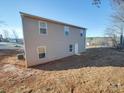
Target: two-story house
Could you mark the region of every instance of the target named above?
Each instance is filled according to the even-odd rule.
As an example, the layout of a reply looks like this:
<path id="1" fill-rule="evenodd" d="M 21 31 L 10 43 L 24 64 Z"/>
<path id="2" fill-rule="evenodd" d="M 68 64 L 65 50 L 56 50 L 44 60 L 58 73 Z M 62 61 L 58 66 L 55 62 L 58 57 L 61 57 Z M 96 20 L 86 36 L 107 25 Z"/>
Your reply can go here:
<path id="1" fill-rule="evenodd" d="M 21 11 L 20 15 L 21 14 L 23 29 L 24 41 L 25 51 L 26 61 L 27 67 L 31 66 L 45 63 L 51 61 L 69 56 L 76 54 L 80 54 L 81 52 L 85 51 L 85 46 L 86 32 L 86 28 L 81 27 L 70 24 L 65 23 L 49 19 L 32 15 L 26 13 L 22 13 Z"/>

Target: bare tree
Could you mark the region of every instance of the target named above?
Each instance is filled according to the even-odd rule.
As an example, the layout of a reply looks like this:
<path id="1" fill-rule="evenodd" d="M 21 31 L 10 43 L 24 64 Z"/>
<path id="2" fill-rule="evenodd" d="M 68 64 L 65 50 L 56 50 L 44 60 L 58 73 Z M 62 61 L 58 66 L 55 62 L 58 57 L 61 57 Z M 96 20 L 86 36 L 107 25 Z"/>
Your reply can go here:
<path id="1" fill-rule="evenodd" d="M 4 38 L 7 43 L 9 39 L 9 34 L 8 30 L 2 30 L 3 32 Z"/>
<path id="2" fill-rule="evenodd" d="M 124 4 L 123 2 L 120 6 L 116 6 L 114 9 L 114 12 L 112 16 L 111 16 L 114 20 L 112 21 L 119 23 L 124 23 Z"/>
<path id="3" fill-rule="evenodd" d="M 118 38 L 117 30 L 116 30 L 111 27 L 110 27 L 106 29 L 105 35 L 110 38 L 110 39 L 112 43 L 113 47 L 116 47 L 118 43 L 117 36 Z"/>
<path id="4" fill-rule="evenodd" d="M 124 34 L 123 30 L 124 31 L 124 3 L 120 3 L 120 2 L 123 2 L 124 0 L 120 0 L 120 2 L 119 2 L 120 4 L 119 5 L 116 5 L 114 6 L 113 11 L 114 11 L 113 14 L 111 16 L 112 21 L 111 22 L 112 23 L 111 26 L 108 27 L 107 29 L 106 32 L 108 34 L 108 36 L 110 36 L 112 38 L 112 41 L 113 41 L 114 45 L 115 46 L 115 44 L 118 44 L 117 41 L 121 41 L 119 43 L 120 46 L 123 47 L 124 46 L 123 34 Z M 120 37 L 120 40 L 119 40 Z"/>
<path id="5" fill-rule="evenodd" d="M 100 5 L 100 3 L 101 5 L 103 0 L 92 0 L 92 4 L 97 6 L 99 9 Z M 110 1 L 114 4 L 117 5 L 121 5 L 119 4 L 124 3 L 124 0 L 109 0 Z M 106 1 L 107 1 L 107 0 L 106 0 Z"/>
<path id="6" fill-rule="evenodd" d="M 110 28 L 107 28 L 105 34 L 109 37 L 110 37 L 114 47 L 118 46 L 119 45 L 121 47 L 123 47 L 124 43 L 123 38 L 123 29 L 124 29 L 123 25 L 120 24 L 116 25 L 118 24 L 111 26 L 108 27 Z"/>
<path id="7" fill-rule="evenodd" d="M 118 28 L 118 30 L 120 33 L 120 45 L 123 46 L 124 46 L 124 42 L 123 37 L 124 39 L 123 35 L 124 31 L 123 33 L 124 27 L 124 3 L 120 4 L 122 5 L 116 7 L 115 10 L 115 14 L 114 12 L 112 16 L 113 22 L 115 25 L 116 23 L 116 28 Z"/>
<path id="8" fill-rule="evenodd" d="M 14 37 L 16 41 L 17 44 L 18 41 L 18 35 L 16 31 L 14 30 L 12 30 Z"/>

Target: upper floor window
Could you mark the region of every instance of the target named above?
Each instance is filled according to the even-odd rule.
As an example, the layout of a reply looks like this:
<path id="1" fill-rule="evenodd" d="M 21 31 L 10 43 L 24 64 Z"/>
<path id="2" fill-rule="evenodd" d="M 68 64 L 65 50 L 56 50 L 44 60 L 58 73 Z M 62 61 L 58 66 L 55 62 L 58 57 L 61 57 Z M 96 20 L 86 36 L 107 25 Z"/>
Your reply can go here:
<path id="1" fill-rule="evenodd" d="M 83 30 L 80 31 L 80 36 L 83 37 Z"/>
<path id="2" fill-rule="evenodd" d="M 69 27 L 68 26 L 64 26 L 64 35 L 67 36 L 69 35 Z"/>
<path id="3" fill-rule="evenodd" d="M 47 23 L 42 21 L 39 21 L 39 28 L 40 34 L 47 34 Z"/>

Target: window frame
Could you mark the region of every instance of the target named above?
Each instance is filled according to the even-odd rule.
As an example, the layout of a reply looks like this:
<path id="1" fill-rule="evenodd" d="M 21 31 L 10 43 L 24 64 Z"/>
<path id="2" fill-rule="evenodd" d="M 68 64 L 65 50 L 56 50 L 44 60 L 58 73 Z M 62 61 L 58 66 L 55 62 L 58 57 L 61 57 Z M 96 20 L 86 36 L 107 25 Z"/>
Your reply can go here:
<path id="1" fill-rule="evenodd" d="M 69 44 L 69 52 L 74 52 L 73 51 L 73 44 Z M 70 48 L 70 46 L 71 46 L 71 47 Z M 70 50 L 71 50 L 72 51 L 70 51 Z"/>
<path id="2" fill-rule="evenodd" d="M 64 28 L 64 36 L 69 36 L 70 32 L 70 27 L 65 25 Z M 66 33 L 67 31 L 68 35 Z"/>
<path id="3" fill-rule="evenodd" d="M 38 21 L 39 27 L 39 34 L 42 35 L 48 35 L 48 26 L 47 22 L 43 21 Z M 44 29 L 46 29 L 46 34 L 41 33 L 40 30 L 41 28 Z M 42 28 L 40 24 L 41 23 L 45 23 L 46 25 L 46 27 L 44 28 Z"/>
<path id="4" fill-rule="evenodd" d="M 46 46 L 39 46 L 38 48 L 37 46 L 37 52 L 39 61 L 40 60 L 46 58 Z M 39 53 L 40 54 L 38 49 L 40 48 L 44 48 L 45 50 L 45 57 L 41 58 L 39 57 Z"/>
<path id="5" fill-rule="evenodd" d="M 83 36 L 84 32 L 81 28 L 80 33 L 80 37 L 84 37 Z M 81 35 L 82 33 L 82 36 Z"/>

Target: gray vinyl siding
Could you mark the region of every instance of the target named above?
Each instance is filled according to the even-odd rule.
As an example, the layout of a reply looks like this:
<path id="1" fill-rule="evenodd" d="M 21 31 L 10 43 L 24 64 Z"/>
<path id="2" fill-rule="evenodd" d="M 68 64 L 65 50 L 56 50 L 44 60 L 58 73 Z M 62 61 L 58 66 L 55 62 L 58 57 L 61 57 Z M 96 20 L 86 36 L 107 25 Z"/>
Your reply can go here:
<path id="1" fill-rule="evenodd" d="M 65 36 L 64 33 L 64 25 L 51 22 L 44 21 L 47 22 L 47 26 L 48 34 L 46 35 L 40 34 L 39 31 L 39 22 L 40 20 L 33 19 L 26 17 L 22 17 L 23 31 L 24 36 L 25 48 L 26 56 L 27 66 L 31 66 L 40 64 L 54 60 L 73 55 L 75 53 L 74 50 L 74 44 L 77 43 L 78 43 L 79 48 L 79 52 L 81 52 L 85 51 L 85 39 L 86 33 L 85 30 L 82 38 L 80 35 L 80 29 L 75 27 L 70 27 L 69 25 L 70 32 L 68 36 Z M 46 57 L 42 59 L 39 59 L 37 51 L 37 48 L 41 46 L 46 46 Z M 69 45 L 72 44 L 73 46 L 73 52 L 69 52 Z"/>

